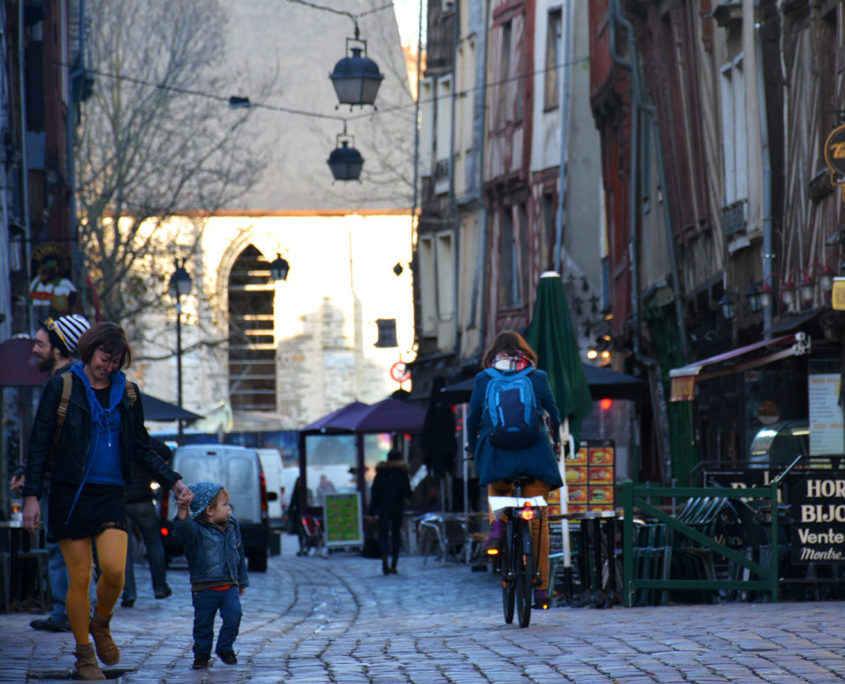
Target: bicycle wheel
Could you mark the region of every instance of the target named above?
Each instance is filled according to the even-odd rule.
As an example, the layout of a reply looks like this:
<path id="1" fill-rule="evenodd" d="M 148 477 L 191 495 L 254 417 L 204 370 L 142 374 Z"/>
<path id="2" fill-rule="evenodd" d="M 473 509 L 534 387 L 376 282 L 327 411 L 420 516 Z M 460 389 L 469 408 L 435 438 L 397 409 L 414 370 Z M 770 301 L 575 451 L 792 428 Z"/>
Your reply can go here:
<path id="1" fill-rule="evenodd" d="M 523 628 L 529 626 L 533 601 L 534 562 L 534 555 L 529 524 L 523 524 L 521 528 L 518 542 L 519 546 L 518 553 L 514 553 L 516 562 L 515 576 L 515 592 L 516 604 L 519 621 L 519 626 Z"/>
<path id="2" fill-rule="evenodd" d="M 508 522 L 499 559 L 500 563 L 500 570 L 502 585 L 502 593 L 504 617 L 506 623 L 509 624 L 513 623 L 515 604 L 515 590 L 513 574 L 511 570 L 511 559 L 515 550 L 512 538 L 513 534 L 513 522 Z"/>

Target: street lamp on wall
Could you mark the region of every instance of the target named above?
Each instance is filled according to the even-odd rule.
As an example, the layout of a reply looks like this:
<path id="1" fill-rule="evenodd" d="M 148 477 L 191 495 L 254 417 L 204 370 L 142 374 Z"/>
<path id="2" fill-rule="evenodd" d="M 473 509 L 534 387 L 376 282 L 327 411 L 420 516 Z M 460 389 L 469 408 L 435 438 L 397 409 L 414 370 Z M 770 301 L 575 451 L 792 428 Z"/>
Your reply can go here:
<path id="1" fill-rule="evenodd" d="M 281 257 L 281 254 L 277 253 L 276 257 L 269 265 L 269 270 L 274 281 L 286 281 L 290 267 L 288 261 Z"/>
<path id="2" fill-rule="evenodd" d="M 182 298 L 190 293 L 192 281 L 184 266 L 186 259 L 174 259 L 175 271 L 171 276 L 168 285 L 168 290 L 170 295 L 176 302 L 177 364 L 177 400 L 179 408 L 183 408 L 182 373 L 182 351 L 181 328 Z M 178 422 L 178 441 L 182 443 L 183 431 L 183 424 L 181 418 Z"/>
<path id="3" fill-rule="evenodd" d="M 737 298 L 732 292 L 726 291 L 718 303 L 718 304 L 721 309 L 723 317 L 727 320 L 733 320 Z"/>
<path id="4" fill-rule="evenodd" d="M 752 313 L 759 313 L 762 309 L 761 292 L 756 283 L 752 280 L 747 291 L 744 293 L 749 303 L 749 307 Z"/>

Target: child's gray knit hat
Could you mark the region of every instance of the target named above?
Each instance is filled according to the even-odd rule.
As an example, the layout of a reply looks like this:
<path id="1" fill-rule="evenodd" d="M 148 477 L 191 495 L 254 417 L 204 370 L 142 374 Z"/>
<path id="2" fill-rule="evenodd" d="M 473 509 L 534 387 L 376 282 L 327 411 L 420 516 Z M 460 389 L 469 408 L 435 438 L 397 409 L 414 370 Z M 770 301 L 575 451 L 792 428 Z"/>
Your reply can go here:
<path id="1" fill-rule="evenodd" d="M 195 494 L 190 504 L 190 510 L 194 519 L 201 517 L 207 507 L 220 490 L 224 489 L 223 485 L 218 483 L 205 481 L 194 483 L 189 485 L 189 489 Z"/>

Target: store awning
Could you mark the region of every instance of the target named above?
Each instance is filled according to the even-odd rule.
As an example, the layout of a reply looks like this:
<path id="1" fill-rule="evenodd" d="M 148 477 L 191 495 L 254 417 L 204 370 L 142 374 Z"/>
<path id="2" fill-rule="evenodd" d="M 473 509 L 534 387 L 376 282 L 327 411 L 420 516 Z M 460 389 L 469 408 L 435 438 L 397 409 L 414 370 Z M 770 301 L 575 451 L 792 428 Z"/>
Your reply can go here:
<path id="1" fill-rule="evenodd" d="M 810 353 L 810 340 L 803 332 L 792 334 L 758 342 L 731 350 L 718 355 L 701 360 L 683 367 L 670 370 L 671 388 L 671 401 L 690 401 L 694 398 L 695 384 L 698 379 L 707 379 L 731 373 L 740 372 L 792 356 L 804 355 Z M 787 348 L 761 356 L 740 360 L 757 350 L 768 348 L 784 347 L 789 344 Z M 731 361 L 736 362 L 728 367 L 717 367 Z"/>

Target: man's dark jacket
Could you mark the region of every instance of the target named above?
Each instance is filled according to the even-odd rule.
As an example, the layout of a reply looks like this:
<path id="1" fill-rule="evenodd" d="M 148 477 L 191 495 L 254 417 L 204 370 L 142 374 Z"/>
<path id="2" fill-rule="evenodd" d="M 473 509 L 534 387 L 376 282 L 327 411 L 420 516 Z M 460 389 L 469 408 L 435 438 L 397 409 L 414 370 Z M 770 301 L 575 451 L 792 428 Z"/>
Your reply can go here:
<path id="1" fill-rule="evenodd" d="M 41 397 L 30 436 L 25 482 L 22 495 L 42 498 L 47 471 L 54 482 L 61 482 L 77 486 L 82 485 L 91 437 L 91 420 L 85 388 L 80 378 L 74 377 L 66 417 L 50 467 L 50 454 L 63 382 L 63 373 L 48 379 Z M 165 464 L 151 447 L 149 434 L 144 426 L 143 409 L 138 388 L 133 384 L 137 400 L 132 404 L 126 391 L 117 409 L 120 413 L 120 450 L 122 473 L 127 484 L 132 482 L 130 463 L 136 458 L 161 485 L 170 488 L 182 477 Z"/>

